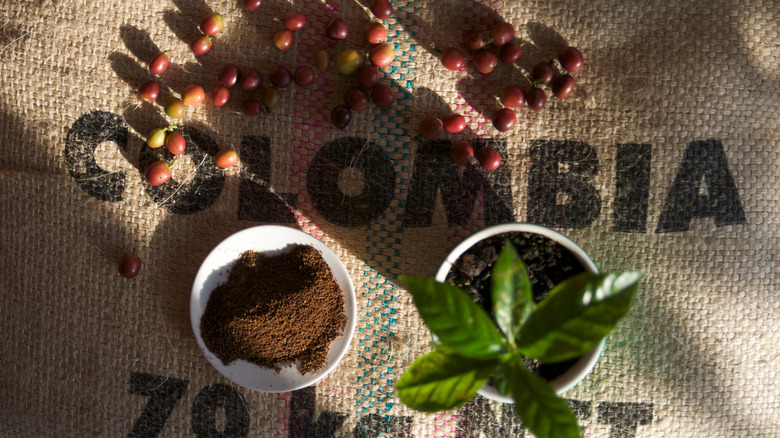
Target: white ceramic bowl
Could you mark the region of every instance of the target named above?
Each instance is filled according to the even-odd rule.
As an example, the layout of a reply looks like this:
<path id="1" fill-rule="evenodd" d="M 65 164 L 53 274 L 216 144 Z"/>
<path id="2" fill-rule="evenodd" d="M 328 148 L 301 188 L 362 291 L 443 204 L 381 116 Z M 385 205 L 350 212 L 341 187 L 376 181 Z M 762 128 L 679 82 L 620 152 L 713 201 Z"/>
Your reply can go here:
<path id="1" fill-rule="evenodd" d="M 448 273 L 453 263 L 465 252 L 481 240 L 497 234 L 512 232 L 521 232 L 538 234 L 554 240 L 570 251 L 588 272 L 595 273 L 599 272 L 595 264 L 579 246 L 566 236 L 554 230 L 539 225 L 523 223 L 508 223 L 488 227 L 473 234 L 464 240 L 451 251 L 440 266 L 434 279 L 439 282 L 445 282 Z M 598 346 L 581 357 L 572 367 L 549 383 L 556 393 L 560 394 L 570 389 L 580 381 L 592 370 L 599 358 L 603 349 L 606 340 L 602 340 Z M 508 403 L 514 403 L 511 398 L 500 394 L 495 387 L 485 385 L 477 392 L 481 395 L 493 400 Z"/>
<path id="2" fill-rule="evenodd" d="M 356 322 L 356 299 L 353 285 L 346 269 L 337 256 L 329 247 L 313 236 L 293 228 L 282 226 L 267 225 L 248 228 L 232 235 L 215 247 L 203 262 L 197 274 L 193 285 L 190 302 L 190 317 L 196 340 L 208 360 L 220 373 L 233 382 L 248 389 L 265 392 L 286 392 L 306 387 L 320 380 L 334 369 L 346 353 L 354 333 Z M 322 369 L 314 373 L 301 374 L 296 366 L 284 368 L 279 372 L 242 360 L 235 361 L 228 365 L 224 364 L 211 352 L 207 349 L 201 336 L 200 323 L 211 293 L 217 286 L 226 282 L 230 271 L 242 253 L 249 250 L 272 254 L 292 244 L 310 245 L 319 250 L 332 271 L 335 279 L 344 293 L 344 308 L 348 321 L 343 334 L 332 342 L 326 364 Z"/>

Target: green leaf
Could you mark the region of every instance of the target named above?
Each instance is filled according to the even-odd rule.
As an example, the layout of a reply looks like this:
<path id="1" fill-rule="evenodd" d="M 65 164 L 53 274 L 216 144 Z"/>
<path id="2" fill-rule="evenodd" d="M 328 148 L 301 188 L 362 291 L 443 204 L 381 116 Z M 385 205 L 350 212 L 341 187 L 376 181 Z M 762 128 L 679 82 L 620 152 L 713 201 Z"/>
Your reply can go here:
<path id="1" fill-rule="evenodd" d="M 538 304 L 535 310 L 522 327 L 517 347 L 520 353 L 528 357 L 551 363 L 558 362 L 578 357 L 596 347 L 603 337 L 611 332 L 617 322 L 628 312 L 631 300 L 644 273 L 640 271 L 628 271 L 600 275 L 584 273 L 571 277 L 553 288 L 548 297 Z"/>
<path id="2" fill-rule="evenodd" d="M 520 417 L 524 426 L 530 430 L 536 438 L 573 438 L 581 436 L 576 417 L 563 399 L 559 398 L 545 380 L 533 374 L 525 368 L 521 355 L 514 354 L 507 365 L 512 394 L 515 401 L 515 411 Z"/>
<path id="3" fill-rule="evenodd" d="M 421 278 L 399 277 L 407 286 L 414 299 L 415 304 L 425 323 L 441 344 L 449 348 L 459 355 L 474 358 L 498 357 L 507 350 L 503 337 L 489 316 L 481 307 L 474 303 L 471 297 L 464 291 L 452 285 L 437 282 L 431 278 Z"/>
<path id="4" fill-rule="evenodd" d="M 395 384 L 396 390 L 401 401 L 408 406 L 414 409 L 427 412 L 435 412 L 453 408 L 471 399 L 500 363 L 500 359 L 489 359 L 485 360 L 473 359 L 460 356 L 445 348 L 440 348 L 416 359 Z"/>
<path id="5" fill-rule="evenodd" d="M 501 395 L 506 396 L 510 395 L 511 391 L 510 382 L 510 378 L 507 373 L 508 367 L 503 366 L 499 366 L 497 370 L 491 375 L 489 382 Z"/>
<path id="6" fill-rule="evenodd" d="M 492 275 L 494 314 L 496 322 L 506 337 L 510 345 L 514 345 L 516 336 L 525 321 L 535 308 L 530 281 L 526 267 L 511 242 L 507 239 L 497 261 L 494 265 Z"/>

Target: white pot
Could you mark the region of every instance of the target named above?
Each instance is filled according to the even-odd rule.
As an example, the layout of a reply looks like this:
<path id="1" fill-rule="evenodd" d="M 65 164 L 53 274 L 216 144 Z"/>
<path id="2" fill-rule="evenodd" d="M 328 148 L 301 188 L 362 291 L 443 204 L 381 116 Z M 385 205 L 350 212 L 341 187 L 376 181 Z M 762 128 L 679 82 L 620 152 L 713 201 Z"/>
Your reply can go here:
<path id="1" fill-rule="evenodd" d="M 466 251 L 480 241 L 497 234 L 512 232 L 522 232 L 542 235 L 560 244 L 574 255 L 586 271 L 596 274 L 600 273 L 595 264 L 579 246 L 566 236 L 556 231 L 539 225 L 524 223 L 506 223 L 485 228 L 473 234 L 464 240 L 453 249 L 444 260 L 437 272 L 435 278 L 439 282 L 445 282 L 448 273 L 453 263 Z M 554 391 L 559 395 L 576 385 L 580 381 L 593 369 L 600 356 L 605 342 L 603 338 L 599 345 L 581 357 L 575 364 L 562 374 L 549 382 Z M 485 385 L 477 392 L 481 395 L 493 400 L 506 403 L 513 403 L 512 398 L 500 394 L 494 386 Z"/>

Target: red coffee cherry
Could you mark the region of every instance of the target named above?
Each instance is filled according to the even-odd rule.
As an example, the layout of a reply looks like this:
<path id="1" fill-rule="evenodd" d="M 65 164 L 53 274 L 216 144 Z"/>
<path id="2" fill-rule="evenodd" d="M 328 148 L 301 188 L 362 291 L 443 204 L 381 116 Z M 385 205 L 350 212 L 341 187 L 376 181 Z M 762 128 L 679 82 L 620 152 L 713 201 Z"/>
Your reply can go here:
<path id="1" fill-rule="evenodd" d="M 553 93 L 556 97 L 560 99 L 564 99 L 568 97 L 573 92 L 575 84 L 575 80 L 572 76 L 568 74 L 563 75 L 558 77 L 551 83 L 551 89 Z"/>
<path id="2" fill-rule="evenodd" d="M 149 66 L 151 73 L 155 75 L 159 75 L 163 73 L 167 68 L 169 64 L 170 60 L 169 55 L 167 55 L 167 52 L 162 52 L 155 55 L 152 59 Z"/>
<path id="3" fill-rule="evenodd" d="M 131 254 L 125 254 L 121 259 L 119 265 L 119 271 L 121 275 L 127 278 L 132 278 L 138 275 L 140 271 L 142 264 L 140 257 L 136 256 L 135 251 Z"/>
<path id="4" fill-rule="evenodd" d="M 510 130 L 514 126 L 516 122 L 516 115 L 512 109 L 508 108 L 502 108 L 495 113 L 492 120 L 494 126 L 498 131 L 503 132 Z"/>
<path id="5" fill-rule="evenodd" d="M 223 149 L 218 152 L 215 156 L 215 162 L 218 167 L 225 169 L 234 166 L 238 161 L 238 154 L 234 150 L 230 149 Z"/>
<path id="6" fill-rule="evenodd" d="M 491 171 L 496 169 L 500 166 L 501 162 L 501 158 L 498 152 L 494 149 L 488 146 L 483 146 L 477 150 L 476 155 L 477 159 L 482 167 L 486 170 Z"/>
<path id="7" fill-rule="evenodd" d="M 573 47 L 565 47 L 559 54 L 559 60 L 564 69 L 570 72 L 576 72 L 583 66 L 584 60 L 582 53 L 577 49 Z"/>
<path id="8" fill-rule="evenodd" d="M 202 19 L 200 26 L 201 31 L 206 35 L 213 36 L 219 33 L 223 30 L 224 26 L 224 22 L 223 18 L 219 13 L 211 12 Z"/>
<path id="9" fill-rule="evenodd" d="M 301 13 L 293 11 L 289 11 L 284 14 L 282 19 L 282 23 L 288 30 L 293 31 L 299 30 L 303 28 L 306 24 L 307 20 L 305 15 Z"/>
<path id="10" fill-rule="evenodd" d="M 429 116 L 422 120 L 420 124 L 419 132 L 421 136 L 427 139 L 433 139 L 439 136 L 443 132 L 444 128 L 442 121 L 438 118 L 434 116 Z"/>
<path id="11" fill-rule="evenodd" d="M 349 107 L 345 105 L 341 104 L 336 106 L 332 111 L 331 116 L 331 121 L 333 125 L 339 129 L 344 129 L 350 124 L 352 117 L 351 111 Z"/>
<path id="12" fill-rule="evenodd" d="M 445 130 L 450 133 L 458 133 L 464 130 L 466 126 L 466 122 L 465 118 L 461 115 L 456 113 L 452 113 L 442 118 L 443 125 Z"/>
<path id="13" fill-rule="evenodd" d="M 392 16 L 393 12 L 392 5 L 389 0 L 373 0 L 370 5 L 370 9 L 376 18 L 382 20 L 386 19 Z"/>
<path id="14" fill-rule="evenodd" d="M 456 164 L 463 165 L 469 163 L 474 156 L 474 150 L 472 145 L 470 141 L 461 140 L 454 143 L 452 151 L 452 156 L 453 160 Z"/>
<path id="15" fill-rule="evenodd" d="M 139 87 L 139 94 L 144 101 L 149 102 L 154 102 L 157 98 L 159 94 L 159 83 L 154 80 L 149 80 L 142 83 Z"/>

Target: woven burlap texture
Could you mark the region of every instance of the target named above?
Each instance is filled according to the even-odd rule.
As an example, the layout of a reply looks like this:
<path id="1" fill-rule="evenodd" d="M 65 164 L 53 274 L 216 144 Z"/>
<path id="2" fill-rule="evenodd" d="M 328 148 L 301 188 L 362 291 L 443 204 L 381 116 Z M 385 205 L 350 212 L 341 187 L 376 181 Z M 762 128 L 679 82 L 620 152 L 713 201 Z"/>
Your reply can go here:
<path id="1" fill-rule="evenodd" d="M 207 135 L 217 148 L 247 149 L 247 137 L 267 139 L 270 167 L 264 181 L 278 199 L 296 199 L 275 221 L 241 205 L 241 164 L 205 186 L 190 206 L 149 194 L 139 170 L 148 158 L 147 132 L 169 123 L 159 102 L 193 82 L 210 90 L 225 62 L 260 70 L 266 82 L 272 66 L 311 64 L 316 50 L 367 49 L 360 26 L 372 18 L 365 1 L 269 1 L 252 14 L 235 1 L 107 2 L 5 1 L 0 11 L 0 237 L 0 267 L 2 347 L 0 426 L 9 436 L 119 436 L 142 432 L 164 436 L 192 436 L 224 429 L 254 436 L 301 435 L 446 437 L 520 435 L 497 403 L 471 413 L 421 414 L 402 406 L 391 386 L 413 359 L 429 349 L 430 337 L 397 276 L 433 274 L 450 248 L 489 222 L 485 197 L 480 194 L 463 224 L 449 224 L 440 194 L 429 224 L 405 224 L 414 172 L 419 169 L 417 127 L 424 116 L 458 111 L 467 116 L 470 131 L 462 137 L 505 140 L 504 167 L 511 189 L 511 221 L 528 221 L 534 141 L 568 140 L 588 144 L 599 166 L 587 183 L 600 195 L 599 212 L 581 227 L 574 203 L 566 223 L 554 225 L 585 249 L 601 269 L 642 268 L 648 272 L 632 311 L 609 339 L 597 368 L 565 397 L 585 403 L 581 423 L 586 437 L 771 437 L 780 429 L 780 390 L 777 384 L 780 328 L 778 214 L 780 210 L 777 130 L 780 95 L 778 5 L 768 1 L 727 2 L 513 1 L 394 1 L 395 15 L 384 22 L 397 56 L 381 78 L 395 89 L 399 100 L 387 111 L 371 105 L 343 132 L 329 125 L 330 111 L 356 81 L 336 74 L 332 64 L 308 89 L 290 87 L 273 113 L 250 117 L 240 113 L 241 91 L 222 109 L 209 104 L 189 109 L 181 124 Z M 300 414 L 301 393 L 260 394 L 233 385 L 210 366 L 191 336 L 188 308 L 190 289 L 201 260 L 225 237 L 251 226 L 279 222 L 310 232 L 332 247 L 347 267 L 358 292 L 358 331 L 342 364 L 314 388 L 313 417 Z M 691 218 L 684 230 L 663 230 L 661 218 L 690 145 L 700 141 L 720 152 L 733 183 L 744 218 L 719 223 L 712 214 Z M 507 84 L 531 85 L 526 78 L 535 63 L 549 60 L 567 43 L 581 48 L 586 60 L 570 99 L 550 101 L 543 112 L 519 109 L 516 128 L 498 133 L 487 120 L 499 106 L 496 95 Z M 379 179 L 369 159 L 362 172 L 346 172 L 340 187 L 345 204 L 360 193 L 390 197 L 383 209 L 354 226 L 338 221 L 339 203 L 320 207 L 321 194 L 311 184 L 311 163 L 337 147 L 345 136 L 364 140 L 364 151 L 385 157 L 393 171 L 390 179 Z M 516 67 L 500 66 L 490 75 L 443 69 L 432 47 L 460 46 L 463 30 L 488 26 L 498 18 L 514 24 L 525 51 Z M 644 224 L 629 231 L 616 229 L 616 212 L 623 201 L 614 190 L 623 165 L 618 153 L 625 144 L 649 145 L 651 157 Z M 157 104 L 141 103 L 136 89 L 150 75 L 146 63 L 157 50 L 167 50 L 172 60 Z M 224 14 L 226 27 L 209 54 L 195 58 L 187 44 L 198 35 L 197 23 L 211 9 Z M 309 19 L 289 52 L 281 53 L 270 44 L 285 10 L 303 10 Z M 119 257 L 135 248 L 145 262 L 140 275 L 130 281 L 116 273 Z M 187 154 L 174 168 L 173 179 L 186 182 L 206 163 Z M 343 42 L 324 37 L 325 24 L 334 16 L 347 20 L 352 35 Z M 92 177 L 78 146 L 95 142 L 94 161 L 107 175 Z M 733 187 L 707 184 L 701 178 L 700 196 L 713 200 Z M 243 400 L 226 410 L 213 407 L 227 401 Z M 358 153 L 341 166 L 363 163 Z"/>

